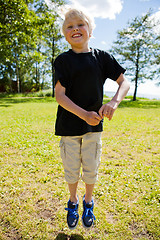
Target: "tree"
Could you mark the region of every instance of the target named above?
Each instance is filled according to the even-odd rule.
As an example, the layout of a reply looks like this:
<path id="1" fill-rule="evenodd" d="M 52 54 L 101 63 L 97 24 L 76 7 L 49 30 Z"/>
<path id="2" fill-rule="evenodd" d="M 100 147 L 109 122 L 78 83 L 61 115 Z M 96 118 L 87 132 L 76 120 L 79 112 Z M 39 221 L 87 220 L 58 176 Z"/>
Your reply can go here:
<path id="1" fill-rule="evenodd" d="M 132 22 L 128 23 L 128 27 L 120 31 L 118 31 L 117 40 L 113 43 L 112 52 L 117 54 L 120 62 L 122 62 L 126 67 L 128 75 L 134 77 L 130 80 L 135 82 L 135 88 L 133 97 L 133 101 L 137 100 L 136 99 L 138 84 L 148 79 L 154 79 L 155 75 L 154 76 L 155 71 L 152 71 L 153 65 L 151 69 L 151 66 L 155 60 L 155 55 L 154 43 L 157 38 L 156 34 L 153 30 L 153 24 L 151 20 L 151 10 L 148 13 L 141 17 L 136 17 Z M 156 69 L 156 64 L 154 66 Z"/>
<path id="2" fill-rule="evenodd" d="M 62 37 L 57 28 L 56 20 L 58 16 L 56 12 L 51 11 L 46 4 L 44 0 L 0 0 L 0 71 L 0 88 L 11 93 L 13 90 L 12 85 L 14 79 L 18 86 L 14 90 L 21 92 L 34 90 L 36 91 L 43 88 L 49 80 L 49 77 L 53 76 L 53 62 L 55 57 L 59 52 L 61 46 L 57 43 Z M 52 1 L 58 5 L 63 3 L 61 0 Z M 52 81 L 54 85 L 53 79 Z"/>
<path id="3" fill-rule="evenodd" d="M 1 29 L 0 46 L 0 62 L 4 71 L 4 73 L 11 82 L 16 78 L 17 84 L 17 91 L 20 92 L 21 90 L 21 85 L 25 72 L 24 72 L 28 65 L 28 63 L 30 67 L 30 53 L 30 49 L 34 49 L 36 45 L 36 36 L 37 18 L 33 11 L 29 10 L 26 2 L 22 0 L 0 0 L 1 3 L 0 8 L 0 25 Z M 3 75 L 1 79 L 3 79 Z"/>
<path id="4" fill-rule="evenodd" d="M 54 96 L 54 89 L 55 85 L 54 80 L 54 70 L 53 63 L 55 59 L 56 56 L 60 53 L 61 49 L 62 46 L 66 47 L 65 46 L 64 44 L 60 44 L 60 40 L 64 37 L 60 34 L 59 27 L 57 23 L 57 18 L 58 20 L 59 16 L 56 12 L 56 6 L 62 5 L 64 1 L 58 0 L 60 1 L 50 1 L 50 5 L 51 4 L 53 3 L 52 8 L 50 8 L 45 4 L 43 4 L 43 0 L 39 0 L 35 6 L 36 12 L 36 13 L 40 18 L 42 23 L 41 26 L 40 30 L 41 34 L 40 33 L 41 38 L 39 39 L 43 47 L 40 48 L 41 51 L 46 51 L 42 53 L 46 56 L 43 66 L 43 72 L 47 73 L 51 75 L 52 86 L 53 90 L 53 98 Z M 47 67 L 48 65 L 48 68 L 44 71 L 45 67 Z"/>

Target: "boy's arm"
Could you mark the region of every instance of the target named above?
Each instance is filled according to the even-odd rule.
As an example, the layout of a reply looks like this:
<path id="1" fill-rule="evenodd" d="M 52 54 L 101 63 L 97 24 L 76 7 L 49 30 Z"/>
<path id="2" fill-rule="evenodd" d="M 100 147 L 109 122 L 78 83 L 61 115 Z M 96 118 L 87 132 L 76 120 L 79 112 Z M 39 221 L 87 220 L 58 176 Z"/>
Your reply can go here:
<path id="1" fill-rule="evenodd" d="M 121 74 L 117 80 L 116 82 L 117 82 L 119 86 L 117 91 L 115 95 L 112 99 L 111 101 L 104 105 L 103 104 L 99 111 L 99 115 L 102 117 L 106 117 L 110 120 L 112 119 L 114 112 L 117 108 L 120 103 L 124 98 L 127 94 L 127 93 L 129 90 L 130 86 L 127 80 L 125 79 L 123 74 L 121 72 Z"/>
<path id="2" fill-rule="evenodd" d="M 80 118 L 87 122 L 90 126 L 91 125 L 95 126 L 99 124 L 99 123 L 102 119 L 96 112 L 92 111 L 89 112 L 85 110 L 77 105 L 67 97 L 65 93 L 66 89 L 62 86 L 60 82 L 58 81 L 55 87 L 55 94 L 56 100 L 59 104 L 60 105 L 65 109 L 70 112 L 76 115 Z"/>

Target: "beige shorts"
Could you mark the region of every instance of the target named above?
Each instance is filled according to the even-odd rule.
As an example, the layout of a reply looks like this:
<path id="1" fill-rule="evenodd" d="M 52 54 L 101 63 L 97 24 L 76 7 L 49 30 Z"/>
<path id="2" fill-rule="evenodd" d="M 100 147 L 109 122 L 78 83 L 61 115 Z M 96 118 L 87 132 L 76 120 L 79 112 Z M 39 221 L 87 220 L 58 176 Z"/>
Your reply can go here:
<path id="1" fill-rule="evenodd" d="M 82 178 L 85 183 L 89 184 L 93 184 L 97 181 L 98 177 L 98 169 L 100 162 L 102 146 L 101 137 L 101 132 L 97 132 L 95 133 L 88 133 L 81 136 L 66 136 L 61 138 L 60 143 L 60 149 L 61 157 L 63 162 L 65 177 L 66 181 L 71 184 L 75 183 L 79 180 L 81 175 L 80 170 L 82 165 Z"/>

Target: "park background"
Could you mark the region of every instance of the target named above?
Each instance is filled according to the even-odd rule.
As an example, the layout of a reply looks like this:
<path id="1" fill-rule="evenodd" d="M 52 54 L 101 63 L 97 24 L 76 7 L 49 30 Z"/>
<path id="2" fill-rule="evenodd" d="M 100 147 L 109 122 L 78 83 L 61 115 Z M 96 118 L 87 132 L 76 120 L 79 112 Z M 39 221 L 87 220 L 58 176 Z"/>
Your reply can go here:
<path id="1" fill-rule="evenodd" d="M 0 43 L 0 92 L 15 93 L 36 92 L 40 90 L 45 90 L 50 88 L 54 89 L 54 68 L 53 63 L 57 55 L 69 48 L 64 38 L 61 34 L 60 28 L 65 11 L 70 7 L 76 7 L 83 10 L 85 8 L 92 18 L 95 26 L 92 37 L 90 41 L 90 46 L 111 52 L 126 69 L 126 77 L 131 81 L 131 88 L 129 94 L 137 96 L 153 98 L 159 99 L 159 86 L 160 62 L 159 58 L 160 54 L 160 6 L 158 0 L 130 0 L 124 1 L 118 0 L 84 1 L 72 0 L 68 1 L 34 0 L 27 1 L 7 0 L 3 0 L 0 9 L 1 34 Z M 104 91 L 109 95 L 116 90 L 117 86 L 114 82 L 108 79 L 105 84 Z"/>
<path id="2" fill-rule="evenodd" d="M 0 9 L 1 28 L 0 45 L 0 81 L 1 87 L 0 102 L 0 240 L 28 240 L 32 239 L 39 240 L 160 240 L 160 234 L 160 160 L 159 140 L 160 128 L 160 100 L 155 99 L 139 98 L 138 93 L 133 102 L 133 95 L 126 97 L 119 106 L 114 115 L 112 121 L 104 120 L 104 130 L 102 135 L 103 149 L 98 181 L 94 191 L 95 207 L 94 211 L 96 218 L 95 226 L 89 232 L 84 229 L 80 221 L 76 230 L 71 232 L 67 227 L 65 207 L 69 197 L 59 150 L 59 137 L 54 135 L 54 131 L 57 107 L 56 99 L 52 97 L 54 81 L 53 61 L 58 54 L 68 48 L 59 30 L 64 2 L 60 1 L 47 2 L 39 0 L 1 0 Z M 153 77 L 152 84 L 159 84 L 159 35 L 155 29 L 158 25 L 156 20 L 156 26 L 150 25 L 154 16 L 159 16 L 159 1 L 117 1 L 82 1 L 78 3 L 85 3 L 88 9 L 94 3 L 97 9 L 104 10 L 106 18 L 95 17 L 95 24 L 94 37 L 91 41 L 91 45 L 106 50 L 111 51 L 112 40 L 108 40 L 110 36 L 113 41 L 120 40 L 115 30 L 128 30 L 127 19 L 131 21 L 133 28 L 129 27 L 136 32 L 133 38 L 129 37 L 127 42 L 131 44 L 133 59 L 138 55 L 136 51 L 141 46 L 141 58 L 139 67 L 144 70 L 138 74 L 138 90 L 142 79 L 147 82 Z M 84 193 L 84 184 L 80 180 L 78 190 L 80 202 L 79 212 L 82 216 L 82 197 Z M 127 70 L 131 76 L 135 76 L 135 70 L 134 61 L 129 61 L 130 69 Z M 109 26 L 112 33 L 107 37 L 103 37 L 105 33 L 105 26 Z M 125 47 L 125 41 L 122 45 L 126 53 L 131 50 Z M 104 103 L 108 102 L 111 98 L 105 95 Z M 78 1 L 72 1 L 76 6 Z M 109 8 L 112 12 L 106 12 Z M 118 52 L 114 51 L 118 58 Z M 146 61 L 151 56 L 150 61 Z"/>

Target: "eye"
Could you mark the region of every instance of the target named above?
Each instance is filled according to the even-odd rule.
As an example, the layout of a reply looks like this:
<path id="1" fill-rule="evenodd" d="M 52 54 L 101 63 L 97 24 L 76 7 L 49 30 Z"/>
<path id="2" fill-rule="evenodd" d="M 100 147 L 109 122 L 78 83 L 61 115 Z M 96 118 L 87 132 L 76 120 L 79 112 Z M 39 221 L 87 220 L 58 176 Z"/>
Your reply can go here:
<path id="1" fill-rule="evenodd" d="M 72 29 L 73 27 L 74 26 L 71 25 L 67 26 L 67 29 Z"/>
<path id="2" fill-rule="evenodd" d="M 84 23 L 80 23 L 79 25 L 78 23 L 78 27 L 80 27 L 84 26 Z"/>

